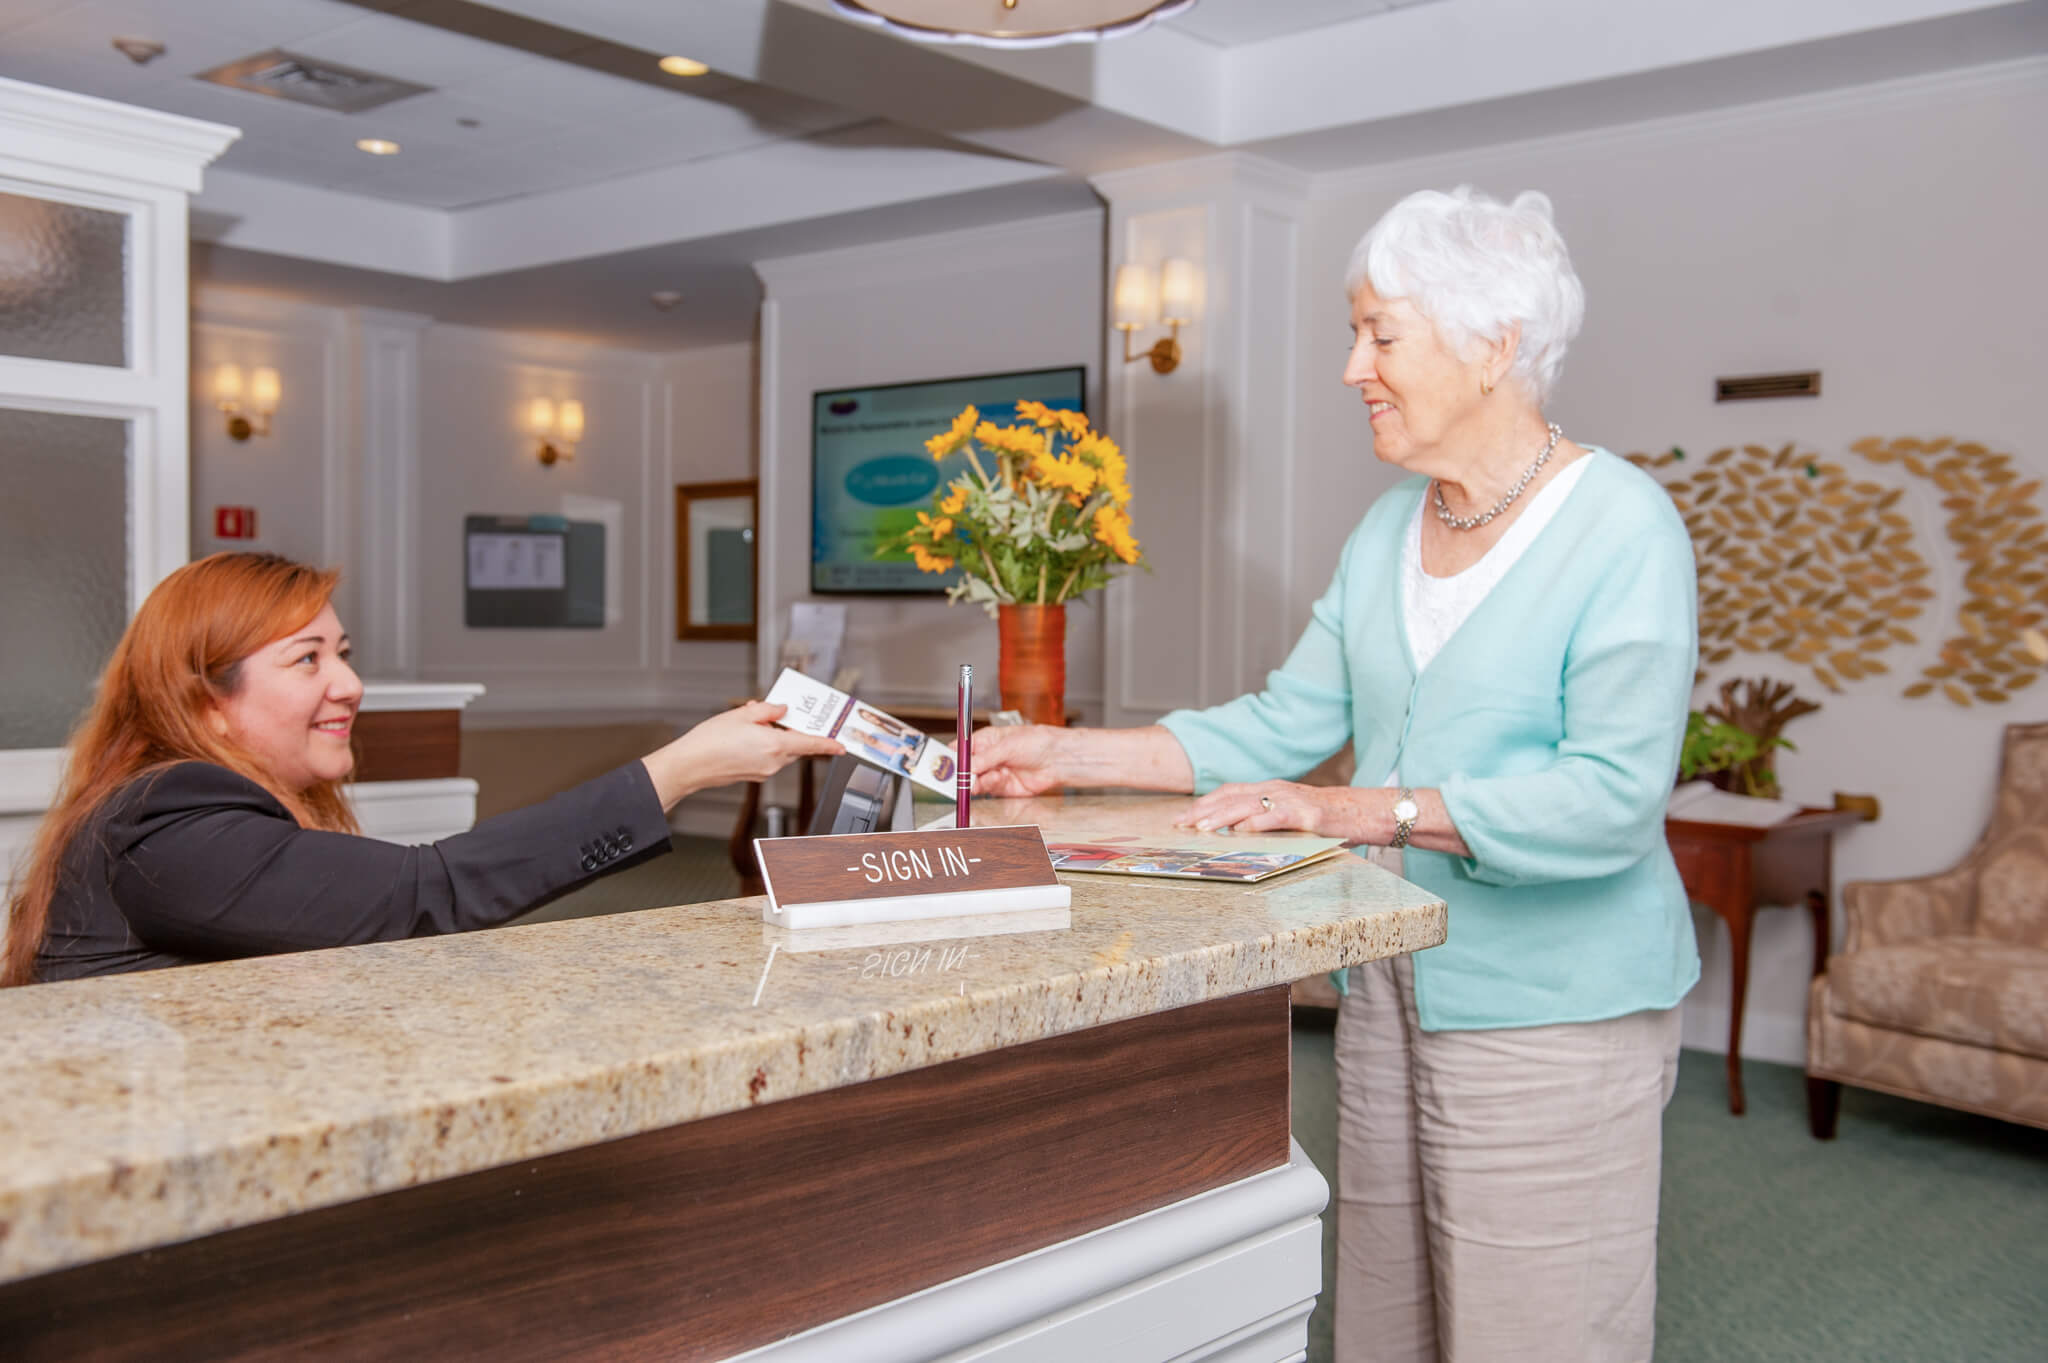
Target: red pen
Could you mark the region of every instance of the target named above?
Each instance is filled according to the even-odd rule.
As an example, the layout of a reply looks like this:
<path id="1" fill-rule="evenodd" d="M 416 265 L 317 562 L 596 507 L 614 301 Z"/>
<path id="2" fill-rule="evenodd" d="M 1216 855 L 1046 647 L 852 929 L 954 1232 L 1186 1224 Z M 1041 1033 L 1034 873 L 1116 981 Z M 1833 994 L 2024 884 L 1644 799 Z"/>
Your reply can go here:
<path id="1" fill-rule="evenodd" d="M 971 751 L 971 702 L 972 668 L 970 664 L 961 664 L 959 670 L 959 688 L 957 726 L 956 827 L 964 829 L 970 826 L 969 804 L 972 784 Z"/>

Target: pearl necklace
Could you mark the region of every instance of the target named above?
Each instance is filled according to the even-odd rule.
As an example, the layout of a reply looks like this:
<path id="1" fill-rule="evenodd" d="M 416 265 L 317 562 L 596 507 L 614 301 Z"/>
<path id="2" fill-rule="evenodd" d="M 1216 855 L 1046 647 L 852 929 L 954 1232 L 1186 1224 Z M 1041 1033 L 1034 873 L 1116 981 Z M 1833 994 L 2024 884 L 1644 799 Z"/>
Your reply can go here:
<path id="1" fill-rule="evenodd" d="M 1435 508 L 1441 521 L 1453 530 L 1470 530 L 1489 523 L 1513 503 L 1548 460 L 1562 436 L 1561 428 L 1552 422 L 1548 427 L 1548 441 L 1533 462 L 1493 507 L 1478 516 L 1460 517 L 1451 513 L 1444 499 L 1440 482 L 1433 481 Z"/>

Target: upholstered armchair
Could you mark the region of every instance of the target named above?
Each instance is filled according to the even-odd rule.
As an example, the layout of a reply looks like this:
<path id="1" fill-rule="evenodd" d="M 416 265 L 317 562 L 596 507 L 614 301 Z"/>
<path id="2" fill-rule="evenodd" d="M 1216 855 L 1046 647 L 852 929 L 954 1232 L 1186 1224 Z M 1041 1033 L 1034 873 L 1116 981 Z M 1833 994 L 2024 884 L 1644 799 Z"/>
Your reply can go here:
<path id="1" fill-rule="evenodd" d="M 1847 931 L 1842 949 L 1812 982 L 1809 1003 L 1807 1065 L 1810 1117 L 1814 1136 L 1829 1140 L 1835 1133 L 1841 1083 L 1849 1084 L 2048 1128 L 2048 723 L 2006 727 L 1996 805 L 1988 827 L 1961 863 L 1926 878 L 1846 884 L 1842 892 Z"/>

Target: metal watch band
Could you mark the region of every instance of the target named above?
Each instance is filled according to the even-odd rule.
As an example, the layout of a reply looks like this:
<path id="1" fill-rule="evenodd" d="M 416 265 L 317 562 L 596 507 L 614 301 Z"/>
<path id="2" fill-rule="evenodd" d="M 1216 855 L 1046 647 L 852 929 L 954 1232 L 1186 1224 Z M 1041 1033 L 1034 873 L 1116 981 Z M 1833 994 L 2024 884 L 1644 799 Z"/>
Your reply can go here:
<path id="1" fill-rule="evenodd" d="M 1389 844 L 1390 848 L 1404 848 L 1408 843 L 1413 832 L 1416 820 L 1414 817 L 1402 818 L 1397 817 L 1394 836 Z M 1397 810 L 1401 803 L 1406 802 L 1413 806 L 1413 789 L 1404 787 L 1399 789 L 1396 804 Z"/>

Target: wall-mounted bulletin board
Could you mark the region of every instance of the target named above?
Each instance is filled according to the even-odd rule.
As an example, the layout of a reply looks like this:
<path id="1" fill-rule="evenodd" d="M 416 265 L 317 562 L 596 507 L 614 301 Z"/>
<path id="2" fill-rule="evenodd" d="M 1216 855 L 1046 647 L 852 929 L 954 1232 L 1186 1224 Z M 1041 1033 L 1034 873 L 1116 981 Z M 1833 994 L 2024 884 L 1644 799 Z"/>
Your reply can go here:
<path id="1" fill-rule="evenodd" d="M 520 516 L 466 515 L 464 621 L 469 628 L 602 628 L 606 622 L 605 526 L 595 522 L 573 521 L 554 515 Z"/>
<path id="2" fill-rule="evenodd" d="M 757 481 L 748 480 L 676 485 L 676 637 L 680 640 L 727 640 L 750 641 L 756 640 Z"/>

